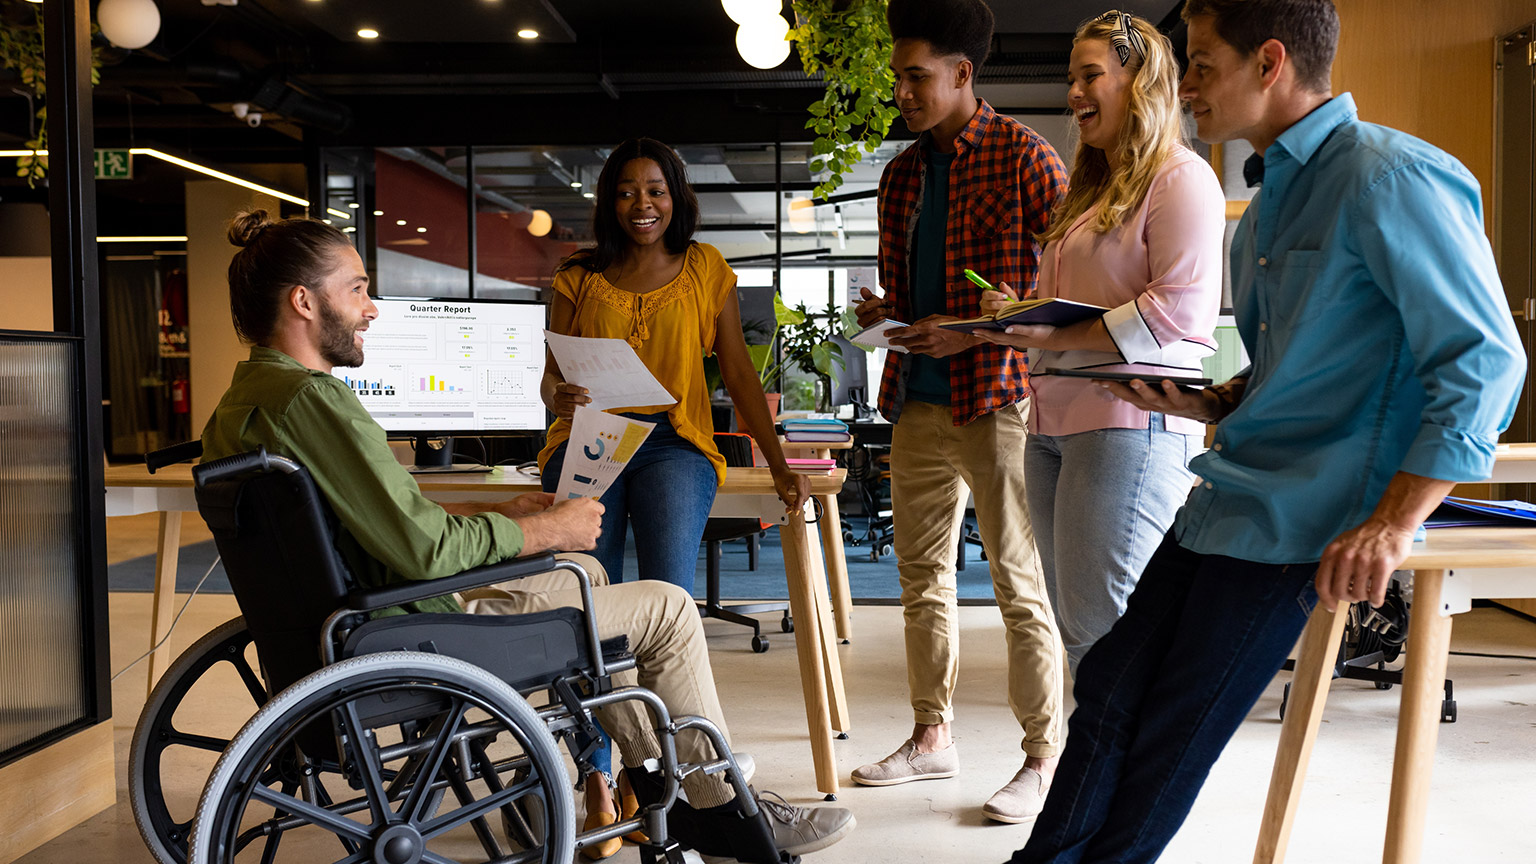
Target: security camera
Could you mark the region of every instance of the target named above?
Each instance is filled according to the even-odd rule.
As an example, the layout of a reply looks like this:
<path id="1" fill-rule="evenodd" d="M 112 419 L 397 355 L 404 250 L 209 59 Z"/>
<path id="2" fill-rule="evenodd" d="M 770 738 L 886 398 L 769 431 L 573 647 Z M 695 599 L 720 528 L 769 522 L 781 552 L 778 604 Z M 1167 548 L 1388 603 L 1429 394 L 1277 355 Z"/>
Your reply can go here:
<path id="1" fill-rule="evenodd" d="M 253 128 L 261 126 L 263 116 L 261 112 L 252 110 L 253 106 L 249 103 L 245 102 L 241 102 L 232 104 L 232 112 L 236 118 L 245 120 L 248 126 Z"/>

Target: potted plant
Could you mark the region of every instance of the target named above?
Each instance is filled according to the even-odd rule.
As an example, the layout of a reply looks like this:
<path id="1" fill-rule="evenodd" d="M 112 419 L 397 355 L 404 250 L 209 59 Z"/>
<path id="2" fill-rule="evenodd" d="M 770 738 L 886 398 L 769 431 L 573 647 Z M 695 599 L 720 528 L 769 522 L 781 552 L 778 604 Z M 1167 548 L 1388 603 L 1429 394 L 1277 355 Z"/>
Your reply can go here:
<path id="1" fill-rule="evenodd" d="M 824 313 L 811 314 L 803 303 L 794 308 L 788 307 L 779 295 L 775 295 L 774 302 L 776 325 L 768 344 L 748 346 L 766 393 L 777 385 L 785 372 L 793 368 L 814 377 L 822 383 L 818 409 L 826 410 L 838 372 L 845 364 L 842 346 L 833 338 L 845 332 L 849 312 L 839 312 L 835 306 L 828 305 Z M 770 396 L 770 407 L 776 409 L 774 401 Z M 776 357 L 773 351 L 776 343 L 779 350 Z"/>

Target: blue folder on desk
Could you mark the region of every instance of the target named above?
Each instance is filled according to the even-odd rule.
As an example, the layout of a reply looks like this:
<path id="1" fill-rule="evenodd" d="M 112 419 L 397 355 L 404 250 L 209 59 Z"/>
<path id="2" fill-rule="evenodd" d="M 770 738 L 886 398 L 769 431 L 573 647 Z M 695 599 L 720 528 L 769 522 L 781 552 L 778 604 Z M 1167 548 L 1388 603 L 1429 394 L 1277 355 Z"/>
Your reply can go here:
<path id="1" fill-rule="evenodd" d="M 1449 527 L 1509 526 L 1516 527 L 1536 527 L 1536 504 L 1513 500 L 1505 501 L 1493 501 L 1448 497 L 1425 521 L 1425 526 L 1430 528 Z"/>

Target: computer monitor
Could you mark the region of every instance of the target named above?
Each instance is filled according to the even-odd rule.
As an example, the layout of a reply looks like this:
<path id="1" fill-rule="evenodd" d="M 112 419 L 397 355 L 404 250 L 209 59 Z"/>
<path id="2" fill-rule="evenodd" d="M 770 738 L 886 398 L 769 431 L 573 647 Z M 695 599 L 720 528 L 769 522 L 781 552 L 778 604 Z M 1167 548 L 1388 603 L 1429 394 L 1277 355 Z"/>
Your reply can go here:
<path id="1" fill-rule="evenodd" d="M 417 465 L 452 462 L 451 447 L 429 448 L 425 439 L 453 435 L 488 435 L 545 429 L 546 413 L 539 394 L 545 356 L 546 305 L 538 303 L 497 300 L 406 298 L 377 298 L 378 315 L 364 334 L 365 363 L 357 368 L 338 368 L 334 373 L 352 388 L 366 410 L 389 434 L 416 436 Z"/>

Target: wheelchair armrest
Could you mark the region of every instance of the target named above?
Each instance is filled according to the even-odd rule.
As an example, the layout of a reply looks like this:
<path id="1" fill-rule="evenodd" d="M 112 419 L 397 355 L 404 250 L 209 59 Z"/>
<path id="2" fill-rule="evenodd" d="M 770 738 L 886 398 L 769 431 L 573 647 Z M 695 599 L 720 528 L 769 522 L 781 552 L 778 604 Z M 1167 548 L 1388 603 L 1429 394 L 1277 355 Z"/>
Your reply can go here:
<path id="1" fill-rule="evenodd" d="M 449 594 L 546 572 L 554 568 L 557 560 L 553 554 L 548 553 L 532 557 L 512 559 L 476 568 L 443 578 L 397 584 L 379 588 L 355 590 L 348 595 L 348 606 L 352 611 L 367 612 Z"/>

